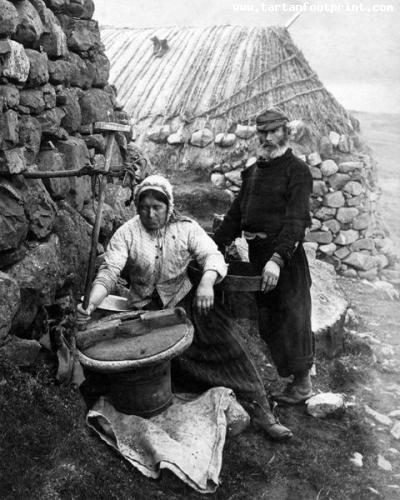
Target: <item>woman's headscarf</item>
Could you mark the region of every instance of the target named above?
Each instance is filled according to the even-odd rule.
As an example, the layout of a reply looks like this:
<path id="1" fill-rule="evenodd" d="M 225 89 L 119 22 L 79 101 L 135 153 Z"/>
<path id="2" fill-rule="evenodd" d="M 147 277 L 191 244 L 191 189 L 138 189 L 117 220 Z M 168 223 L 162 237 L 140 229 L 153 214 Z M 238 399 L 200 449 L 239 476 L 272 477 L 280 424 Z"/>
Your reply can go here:
<path id="1" fill-rule="evenodd" d="M 168 201 L 167 221 L 169 220 L 174 210 L 174 206 L 173 189 L 171 184 L 166 178 L 158 174 L 154 174 L 156 175 L 151 175 L 145 178 L 140 184 L 136 186 L 135 195 L 135 205 L 138 210 L 139 199 L 142 194 L 146 191 L 151 190 L 157 191 L 165 195 Z"/>

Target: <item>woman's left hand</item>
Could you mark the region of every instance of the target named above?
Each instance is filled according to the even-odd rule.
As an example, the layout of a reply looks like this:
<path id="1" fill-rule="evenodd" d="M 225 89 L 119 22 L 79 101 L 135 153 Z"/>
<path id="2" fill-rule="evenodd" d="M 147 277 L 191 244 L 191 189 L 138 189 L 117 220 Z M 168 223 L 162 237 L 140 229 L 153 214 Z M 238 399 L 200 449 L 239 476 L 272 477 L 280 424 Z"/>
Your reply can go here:
<path id="1" fill-rule="evenodd" d="M 196 290 L 195 303 L 196 307 L 199 313 L 204 314 L 208 314 L 214 305 L 214 292 L 213 285 L 206 283 L 202 283 L 201 281 Z"/>

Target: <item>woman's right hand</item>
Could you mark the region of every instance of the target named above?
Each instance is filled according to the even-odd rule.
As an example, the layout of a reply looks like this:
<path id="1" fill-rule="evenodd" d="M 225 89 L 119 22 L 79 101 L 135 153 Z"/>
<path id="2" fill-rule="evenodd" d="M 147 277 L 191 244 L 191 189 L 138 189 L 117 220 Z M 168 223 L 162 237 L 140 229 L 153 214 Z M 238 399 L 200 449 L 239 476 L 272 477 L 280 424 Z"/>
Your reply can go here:
<path id="1" fill-rule="evenodd" d="M 87 323 L 89 322 L 91 313 L 92 313 L 95 308 L 94 304 L 89 304 L 87 308 L 88 309 L 84 309 L 82 303 L 77 304 L 76 324 L 77 324 L 79 329 L 84 329 Z"/>

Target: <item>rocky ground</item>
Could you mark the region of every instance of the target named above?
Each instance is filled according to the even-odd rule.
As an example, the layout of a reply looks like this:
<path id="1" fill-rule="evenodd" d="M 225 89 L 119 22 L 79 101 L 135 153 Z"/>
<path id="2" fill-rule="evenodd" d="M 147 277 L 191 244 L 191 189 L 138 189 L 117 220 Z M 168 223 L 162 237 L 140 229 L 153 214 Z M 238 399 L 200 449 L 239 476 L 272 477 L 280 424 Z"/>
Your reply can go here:
<path id="1" fill-rule="evenodd" d="M 285 445 L 272 443 L 250 428 L 239 436 L 228 440 L 225 446 L 220 488 L 211 498 L 219 499 L 318 500 L 358 500 L 381 499 L 394 500 L 400 497 L 400 344 L 399 338 L 400 310 L 396 289 L 379 288 L 368 282 L 340 278 L 340 283 L 346 293 L 354 314 L 350 314 L 345 333 L 343 354 L 333 360 L 319 356 L 316 363 L 315 389 L 322 392 L 331 391 L 345 395 L 347 406 L 343 415 L 336 418 L 319 419 L 306 415 L 304 406 L 293 408 L 277 408 L 281 420 L 293 429 L 295 437 Z M 0 499 L 140 499 L 144 498 L 187 499 L 203 498 L 178 481 L 171 473 L 164 472 L 159 481 L 146 479 L 91 433 L 84 425 L 85 409 L 78 392 L 55 384 L 55 359 L 47 354 L 32 371 L 23 373 L 0 361 L 0 412 L 1 432 L 0 459 Z M 242 320 L 243 334 L 260 367 L 267 389 L 277 389 L 280 383 L 256 335 L 255 324 Z M 382 167 L 384 174 L 396 178 L 395 165 L 387 161 Z M 400 202 L 392 195 L 389 207 L 398 213 Z M 400 236 L 398 228 L 393 225 L 394 236 Z M 386 168 L 393 169 L 387 174 Z"/>

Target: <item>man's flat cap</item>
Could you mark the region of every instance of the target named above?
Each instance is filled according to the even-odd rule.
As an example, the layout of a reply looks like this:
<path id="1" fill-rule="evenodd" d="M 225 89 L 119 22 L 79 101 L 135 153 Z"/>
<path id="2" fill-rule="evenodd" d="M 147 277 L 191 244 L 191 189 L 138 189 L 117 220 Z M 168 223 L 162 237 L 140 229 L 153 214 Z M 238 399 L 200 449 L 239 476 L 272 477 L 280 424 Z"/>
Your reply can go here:
<path id="1" fill-rule="evenodd" d="M 272 130 L 279 127 L 289 121 L 287 117 L 281 110 L 275 109 L 269 109 L 257 116 L 256 121 L 257 131 L 267 131 Z"/>

